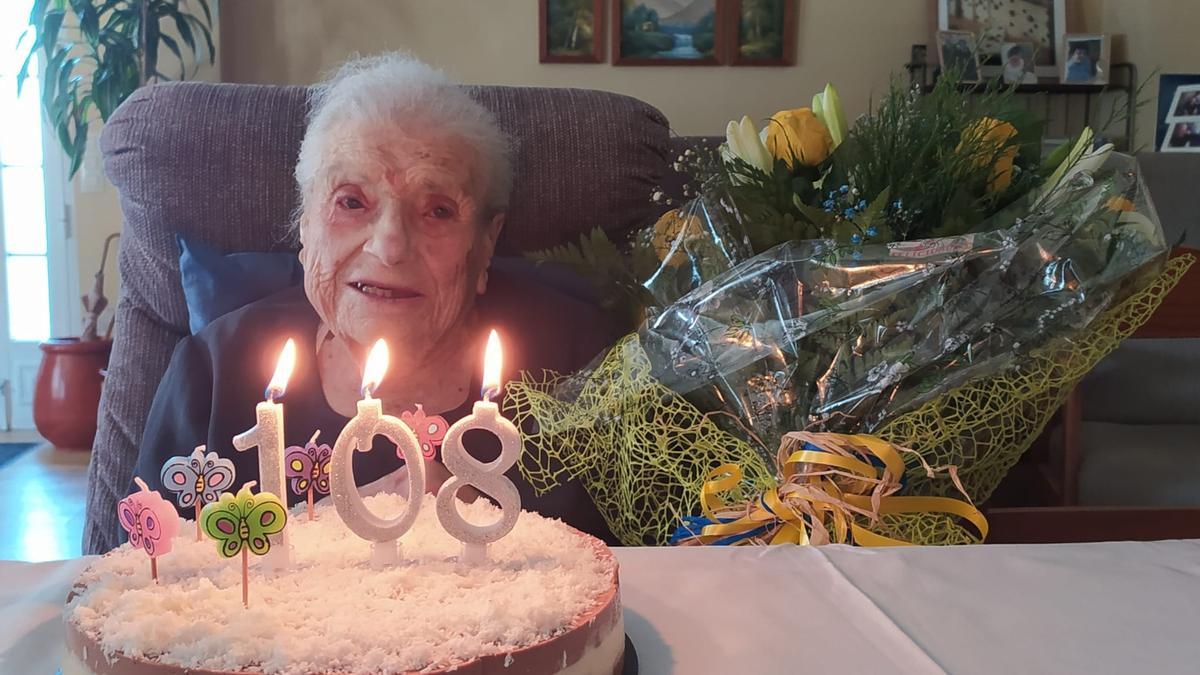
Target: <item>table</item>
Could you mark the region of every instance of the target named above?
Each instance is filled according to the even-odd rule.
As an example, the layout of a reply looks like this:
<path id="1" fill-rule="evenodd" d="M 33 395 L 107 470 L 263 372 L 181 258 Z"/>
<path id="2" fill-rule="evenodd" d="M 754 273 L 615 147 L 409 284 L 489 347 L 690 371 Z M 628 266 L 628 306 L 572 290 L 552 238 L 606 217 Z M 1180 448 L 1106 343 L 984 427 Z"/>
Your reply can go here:
<path id="1" fill-rule="evenodd" d="M 627 630 L 637 650 L 643 673 L 964 673 L 1179 673 L 1200 671 L 1200 540 L 1137 543 L 882 549 L 774 547 L 758 548 L 618 549 Z M 88 559 L 35 564 L 0 562 L 0 673 L 53 673 L 62 650 L 61 606 L 70 582 Z"/>

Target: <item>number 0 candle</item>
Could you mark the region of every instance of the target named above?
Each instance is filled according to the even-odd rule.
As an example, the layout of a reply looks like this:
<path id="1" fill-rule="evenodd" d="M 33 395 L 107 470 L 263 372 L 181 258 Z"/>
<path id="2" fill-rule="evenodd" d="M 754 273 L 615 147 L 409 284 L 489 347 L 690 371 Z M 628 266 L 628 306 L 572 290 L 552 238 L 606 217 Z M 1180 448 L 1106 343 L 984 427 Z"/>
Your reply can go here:
<path id="1" fill-rule="evenodd" d="M 283 396 L 295 363 L 296 348 L 293 340 L 289 338 L 280 353 L 274 374 L 265 392 L 265 400 L 256 406 L 256 425 L 247 431 L 234 437 L 233 445 L 239 452 L 258 447 L 259 482 L 261 491 L 286 497 L 284 453 L 284 429 L 283 408 L 275 399 Z M 265 561 L 273 567 L 280 568 L 288 565 L 290 556 L 288 534 L 286 530 L 281 533 L 279 545 L 272 548 Z"/>
<path id="2" fill-rule="evenodd" d="M 472 412 L 451 425 L 443 441 L 442 450 L 443 460 L 448 470 L 454 474 L 439 489 L 436 502 L 439 520 L 445 530 L 464 544 L 461 561 L 478 564 L 486 559 L 487 544 L 498 540 L 513 529 L 520 513 L 520 496 L 515 486 L 504 474 L 518 459 L 522 448 L 520 436 L 515 426 L 500 414 L 498 405 L 490 399 L 500 393 L 502 355 L 499 337 L 493 329 L 487 341 L 482 389 L 482 400 L 475 403 Z M 458 511 L 456 494 L 465 485 L 471 485 L 495 499 L 500 505 L 502 516 L 497 522 L 486 525 L 475 525 L 467 522 Z M 468 454 L 462 442 L 463 436 L 470 429 L 482 429 L 495 435 L 501 442 L 501 455 L 489 463 L 482 463 Z"/>
<path id="3" fill-rule="evenodd" d="M 422 453 L 416 437 L 408 426 L 398 418 L 383 414 L 381 401 L 373 396 L 387 369 L 388 355 L 386 343 L 381 338 L 373 347 L 368 357 L 362 384 L 362 399 L 358 402 L 356 415 L 343 429 L 334 446 L 331 467 L 331 481 L 332 497 L 338 514 L 349 529 L 360 537 L 374 542 L 373 561 L 376 565 L 396 563 L 399 559 L 399 538 L 410 528 L 417 518 L 425 488 L 425 480 Z M 407 468 L 408 480 L 407 504 L 403 513 L 391 519 L 380 518 L 368 509 L 359 493 L 353 470 L 352 458 L 355 451 L 370 451 L 377 435 L 383 435 L 394 443 Z"/>

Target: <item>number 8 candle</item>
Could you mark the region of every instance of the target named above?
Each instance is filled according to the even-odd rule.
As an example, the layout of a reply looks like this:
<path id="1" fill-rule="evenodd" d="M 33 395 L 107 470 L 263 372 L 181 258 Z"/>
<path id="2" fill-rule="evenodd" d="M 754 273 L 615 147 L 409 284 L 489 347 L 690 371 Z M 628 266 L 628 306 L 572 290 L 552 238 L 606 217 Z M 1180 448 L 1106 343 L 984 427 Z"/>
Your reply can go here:
<path id="1" fill-rule="evenodd" d="M 283 408 L 275 399 L 283 396 L 295 362 L 296 347 L 294 341 L 289 338 L 280 353 L 274 374 L 265 392 L 265 401 L 256 405 L 256 425 L 233 438 L 233 445 L 239 451 L 246 451 L 258 447 L 259 483 L 263 492 L 280 495 L 286 500 L 285 481 Z M 265 561 L 274 568 L 287 567 L 290 558 L 288 536 L 286 530 L 281 534 L 280 545 L 272 548 Z"/>
<path id="2" fill-rule="evenodd" d="M 486 559 L 487 544 L 498 540 L 513 529 L 520 513 L 520 496 L 515 486 L 504 474 L 518 459 L 522 448 L 520 436 L 516 427 L 499 413 L 499 406 L 490 399 L 500 393 L 502 351 L 497 333 L 492 330 L 487 341 L 482 389 L 482 400 L 475 403 L 472 413 L 455 422 L 447 432 L 442 445 L 443 462 L 453 475 L 439 489 L 436 500 L 439 521 L 447 532 L 464 544 L 461 561 L 469 563 L 480 563 Z M 461 517 L 456 505 L 456 494 L 464 485 L 471 485 L 495 499 L 500 505 L 502 515 L 498 521 L 487 525 L 473 525 Z M 490 463 L 482 463 L 468 454 L 462 443 L 463 434 L 470 429 L 482 429 L 495 435 L 501 443 L 501 455 Z"/>
<path id="3" fill-rule="evenodd" d="M 373 562 L 377 565 L 398 562 L 400 554 L 398 540 L 414 523 L 420 510 L 425 483 L 422 453 L 416 437 L 406 423 L 393 416 L 383 414 L 381 401 L 372 396 L 387 369 L 388 355 L 386 343 L 380 338 L 371 350 L 364 371 L 362 386 L 363 399 L 358 402 L 356 416 L 344 427 L 334 446 L 331 464 L 331 491 L 337 513 L 349 529 L 360 537 L 374 542 Z M 354 451 L 370 451 L 376 435 L 382 435 L 395 443 L 408 471 L 407 505 L 403 513 L 389 520 L 378 517 L 367 508 L 358 490 L 353 471 L 352 458 Z"/>

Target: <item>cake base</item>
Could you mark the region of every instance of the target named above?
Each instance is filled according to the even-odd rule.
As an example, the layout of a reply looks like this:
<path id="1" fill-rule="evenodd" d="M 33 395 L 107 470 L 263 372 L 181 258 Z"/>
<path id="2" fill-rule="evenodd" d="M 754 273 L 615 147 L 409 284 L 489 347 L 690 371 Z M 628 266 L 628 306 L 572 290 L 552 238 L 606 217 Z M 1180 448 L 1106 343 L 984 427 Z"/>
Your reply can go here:
<path id="1" fill-rule="evenodd" d="M 404 538 L 404 560 L 382 569 L 370 563 L 370 545 L 347 532 L 331 506 L 318 505 L 316 522 L 309 523 L 302 509 L 291 514 L 292 564 L 287 570 L 269 570 L 258 560 L 250 568 L 250 608 L 240 605 L 240 564 L 218 556 L 215 541 L 193 542 L 186 523 L 173 551 L 159 560 L 160 584 L 152 583 L 145 554 L 126 546 L 108 554 L 81 575 L 66 611 L 67 645 L 72 661 L 63 663 L 63 674 L 128 675 L 225 675 L 252 673 L 301 674 L 439 672 L 540 675 L 559 672 L 582 675 L 621 673 L 625 641 L 616 560 L 604 544 L 555 521 L 524 513 L 511 535 L 489 547 L 489 561 L 479 566 L 456 561 L 460 546 L 438 527 L 430 497 L 414 527 Z M 489 503 L 459 505 L 470 522 L 490 522 L 499 514 Z M 382 517 L 398 512 L 404 503 L 398 496 L 380 495 L 367 501 Z M 327 586 L 328 594 L 314 591 L 312 584 Z"/>

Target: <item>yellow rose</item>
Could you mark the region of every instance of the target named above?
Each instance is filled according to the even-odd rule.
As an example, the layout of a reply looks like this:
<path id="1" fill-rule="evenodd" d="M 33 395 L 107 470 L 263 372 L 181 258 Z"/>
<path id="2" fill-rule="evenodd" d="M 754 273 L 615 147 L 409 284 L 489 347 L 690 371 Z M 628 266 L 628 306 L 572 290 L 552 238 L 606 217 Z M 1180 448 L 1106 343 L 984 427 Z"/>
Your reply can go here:
<path id="1" fill-rule="evenodd" d="M 1111 211 L 1118 212 L 1129 212 L 1134 211 L 1135 207 L 1134 203 L 1126 197 L 1120 196 L 1112 196 L 1106 203 L 1106 208 Z"/>
<path id="2" fill-rule="evenodd" d="M 970 144 L 973 148 L 972 162 L 977 166 L 992 165 L 992 171 L 987 188 L 989 192 L 999 192 L 1008 188 L 1012 180 L 1014 164 L 1019 148 L 1008 143 L 1017 135 L 1017 130 L 1009 123 L 985 116 L 963 132 L 958 148 L 961 153 L 965 145 Z"/>
<path id="3" fill-rule="evenodd" d="M 799 109 L 780 111 L 772 115 L 767 125 L 766 147 L 772 156 L 785 162 L 790 169 L 794 169 L 796 164 L 807 166 L 817 166 L 827 159 L 833 148 L 833 140 L 829 130 L 808 107 Z"/>
<path id="4" fill-rule="evenodd" d="M 681 246 L 672 253 L 672 248 L 681 237 L 686 241 L 702 234 L 703 230 L 699 219 L 694 215 L 683 217 L 680 209 L 674 209 L 661 215 L 653 229 L 652 245 L 658 258 L 670 267 L 677 267 L 685 263 L 688 258 L 686 253 Z"/>

